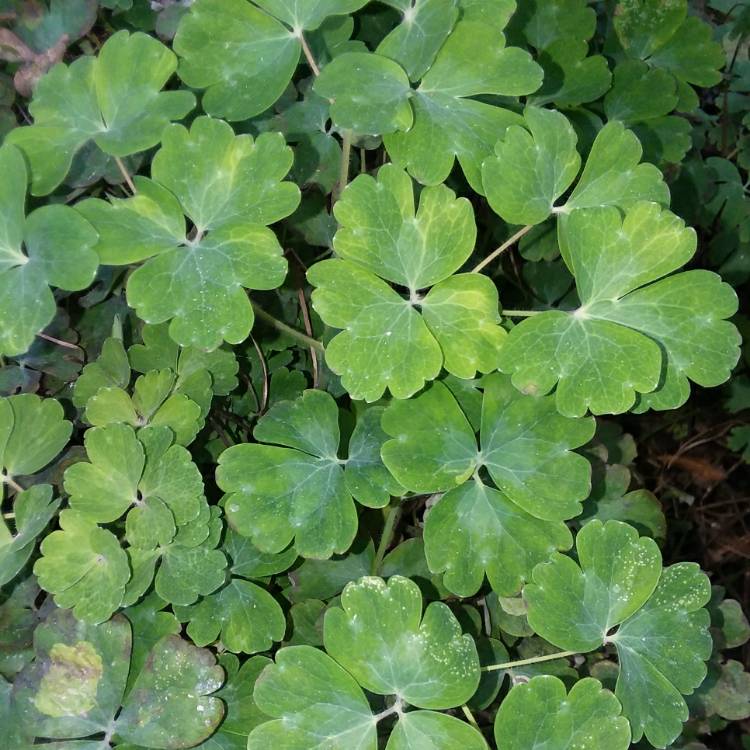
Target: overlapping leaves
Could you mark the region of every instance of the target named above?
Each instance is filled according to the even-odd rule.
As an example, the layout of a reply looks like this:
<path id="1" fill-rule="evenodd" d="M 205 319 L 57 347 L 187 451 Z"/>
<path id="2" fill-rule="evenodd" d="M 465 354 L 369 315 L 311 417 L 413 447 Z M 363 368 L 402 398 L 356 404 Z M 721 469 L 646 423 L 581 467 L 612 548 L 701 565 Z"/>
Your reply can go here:
<path id="1" fill-rule="evenodd" d="M 505 333 L 499 326 L 497 290 L 487 278 L 477 274 L 453 275 L 472 253 L 476 231 L 471 205 L 443 185 L 422 190 L 416 211 L 412 181 L 406 173 L 391 164 L 380 169 L 377 179 L 364 175 L 357 178 L 346 190 L 334 210 L 340 226 L 333 243 L 339 258 L 319 262 L 308 271 L 308 279 L 316 288 L 312 297 L 314 308 L 328 325 L 341 330 L 326 347 L 326 361 L 353 398 L 376 401 L 387 388 L 397 398 L 407 398 L 437 376 L 442 367 L 463 379 L 496 369 L 499 349 Z M 406 288 L 409 296 L 405 300 L 390 284 Z"/>
<path id="2" fill-rule="evenodd" d="M 417 58 L 392 36 L 386 38 L 376 52 L 352 52 L 338 56 L 322 70 L 314 86 L 317 92 L 333 101 L 330 114 L 337 126 L 363 134 L 382 134 L 390 158 L 424 185 L 436 185 L 446 179 L 457 158 L 473 190 L 483 193 L 480 175 L 481 163 L 506 128 L 519 120 L 513 111 L 472 98 L 481 95 L 521 96 L 539 89 L 543 72 L 528 53 L 516 47 L 506 46 L 502 30 L 513 10 L 512 3 L 503 3 L 485 13 L 481 3 L 467 6 L 463 17 L 447 36 L 455 16 L 446 6 L 429 39 L 425 36 L 420 54 Z M 429 3 L 419 3 L 415 6 L 399 6 L 407 15 L 400 36 L 422 21 L 420 14 L 430 15 Z M 411 87 L 410 78 L 421 81 L 417 89 Z M 445 42 L 438 49 L 438 43 L 447 35 Z"/>
<path id="3" fill-rule="evenodd" d="M 369 507 L 383 507 L 400 488 L 382 467 L 379 452 L 384 436 L 378 424 L 379 410 L 374 411 L 376 418 L 361 416 L 350 440 L 348 459 L 340 458 L 339 410 L 330 394 L 308 389 L 297 401 L 280 401 L 259 421 L 253 433 L 258 443 L 236 445 L 224 451 L 219 460 L 217 483 L 226 493 L 224 507 L 229 523 L 265 552 L 281 552 L 293 541 L 298 554 L 306 557 L 328 558 L 335 552 L 344 552 L 350 547 L 359 526 L 354 498 Z"/>
<path id="4" fill-rule="evenodd" d="M 170 122 L 184 117 L 195 105 L 194 95 L 187 91 L 161 91 L 177 68 L 177 57 L 157 40 L 145 34 L 120 31 L 109 38 L 96 56 L 81 56 L 70 65 L 58 64 L 38 82 L 30 109 L 35 123 L 29 127 L 17 128 L 8 137 L 8 141 L 20 147 L 31 165 L 33 195 L 45 195 L 55 189 L 65 178 L 77 153 L 91 141 L 108 156 L 121 157 L 143 151 L 158 144 L 165 126 Z"/>
<path id="5" fill-rule="evenodd" d="M 0 171 L 3 177 L 0 187 L 0 355 L 16 355 L 25 352 L 32 344 L 36 335 L 52 321 L 56 310 L 56 304 L 50 286 L 72 291 L 84 289 L 93 281 L 98 265 L 98 258 L 93 249 L 97 239 L 95 229 L 72 208 L 62 205 L 45 205 L 25 216 L 25 208 L 28 173 L 22 154 L 16 146 L 4 145 L 0 149 Z"/>
<path id="6" fill-rule="evenodd" d="M 534 569 L 533 582 L 524 587 L 529 623 L 539 635 L 560 648 L 582 652 L 592 651 L 607 643 L 615 645 L 620 663 L 616 694 L 630 723 L 635 742 L 645 736 L 655 747 L 665 747 L 678 736 L 689 711 L 681 694 L 690 694 L 706 676 L 706 662 L 712 652 L 712 640 L 708 630 L 710 618 L 704 606 L 710 598 L 710 583 L 696 564 L 679 563 L 663 569 L 659 550 L 652 538 L 640 537 L 633 527 L 617 521 L 590 521 L 579 533 L 576 540 L 578 563 L 560 554 Z"/>
<path id="7" fill-rule="evenodd" d="M 244 289 L 273 289 L 284 281 L 287 265 L 276 237 L 266 226 L 292 213 L 299 201 L 299 188 L 283 179 L 292 163 L 292 153 L 279 133 L 264 133 L 254 140 L 248 135 L 235 136 L 230 126 L 222 121 L 200 116 L 188 130 L 176 124 L 163 134 L 163 145 L 154 158 L 150 178 L 136 178 L 137 195 L 127 199 L 88 199 L 76 207 L 99 231 L 98 252 L 102 262 L 116 266 L 145 261 L 128 279 L 127 300 L 147 324 L 170 321 L 169 334 L 178 344 L 210 351 L 225 341 L 236 344 L 246 339 L 254 320 L 253 309 Z M 193 224 L 188 234 L 185 215 Z"/>
<path id="8" fill-rule="evenodd" d="M 432 710 L 460 705 L 471 697 L 479 682 L 479 665 L 475 645 L 470 636 L 462 635 L 459 623 L 444 603 L 434 602 L 422 613 L 422 598 L 417 585 L 397 575 L 386 583 L 380 578 L 366 577 L 348 585 L 341 596 L 341 608 L 333 608 L 326 613 L 324 628 L 325 653 L 308 646 L 283 647 L 276 655 L 276 662 L 266 668 L 256 684 L 255 699 L 260 709 L 273 718 L 250 733 L 248 750 L 259 750 L 284 741 L 294 747 L 328 746 L 333 748 L 358 747 L 373 750 L 377 747 L 376 723 L 390 713 L 399 715 L 387 746 L 391 750 L 416 750 L 426 742 L 441 750 L 460 744 L 472 750 L 486 747 L 481 735 L 465 723 Z M 396 696 L 394 708 L 375 716 L 362 688 L 377 695 Z M 424 710 L 402 713 L 404 702 Z"/>

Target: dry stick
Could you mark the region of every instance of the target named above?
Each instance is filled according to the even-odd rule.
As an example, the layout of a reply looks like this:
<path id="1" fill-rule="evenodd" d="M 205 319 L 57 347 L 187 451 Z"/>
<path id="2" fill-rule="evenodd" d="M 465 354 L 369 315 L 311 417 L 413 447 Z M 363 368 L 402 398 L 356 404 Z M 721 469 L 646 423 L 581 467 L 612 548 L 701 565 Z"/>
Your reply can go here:
<path id="1" fill-rule="evenodd" d="M 302 48 L 304 54 L 308 64 L 313 73 L 316 77 L 320 75 L 320 70 L 313 56 L 309 46 L 301 30 L 298 35 Z"/>
<path id="2" fill-rule="evenodd" d="M 488 256 L 474 267 L 471 271 L 476 273 L 480 271 L 502 253 L 513 245 L 530 231 L 533 227 L 533 225 L 528 225 L 523 227 L 514 234 L 505 242 Z"/>
<path id="3" fill-rule="evenodd" d="M 251 300 L 252 307 L 256 315 L 270 325 L 278 330 L 291 336 L 302 343 L 321 352 L 325 351 L 324 345 L 321 342 L 306 335 L 277 319 L 268 313 L 256 303 Z"/>
<path id="4" fill-rule="evenodd" d="M 76 350 L 81 350 L 81 347 L 77 345 L 48 335 L 42 332 L 38 332 L 37 336 L 43 339 L 58 345 L 65 348 Z"/>
<path id="5" fill-rule="evenodd" d="M 573 651 L 565 651 L 561 652 L 515 661 L 481 667 L 481 671 L 487 672 L 492 671 L 505 670 L 537 663 L 555 660 L 576 655 L 579 652 Z"/>
<path id="6" fill-rule="evenodd" d="M 267 407 L 269 394 L 269 375 L 265 357 L 260 347 L 254 337 L 250 336 L 251 341 L 254 346 L 259 358 L 263 372 L 263 389 L 261 402 L 258 406 L 258 414 L 259 416 L 265 413 Z M 311 351 L 315 351 L 312 348 Z"/>
<path id="7" fill-rule="evenodd" d="M 305 328 L 306 334 L 312 338 L 313 331 L 306 298 L 303 289 L 299 287 L 298 292 L 299 302 Z M 310 346 L 310 351 L 313 370 L 313 388 L 317 388 L 319 380 L 319 367 L 317 354 L 314 348 Z"/>
<path id="8" fill-rule="evenodd" d="M 126 183 L 133 194 L 137 193 L 136 187 L 128 171 L 120 157 L 115 156 L 114 158 L 117 165 L 124 178 Z"/>

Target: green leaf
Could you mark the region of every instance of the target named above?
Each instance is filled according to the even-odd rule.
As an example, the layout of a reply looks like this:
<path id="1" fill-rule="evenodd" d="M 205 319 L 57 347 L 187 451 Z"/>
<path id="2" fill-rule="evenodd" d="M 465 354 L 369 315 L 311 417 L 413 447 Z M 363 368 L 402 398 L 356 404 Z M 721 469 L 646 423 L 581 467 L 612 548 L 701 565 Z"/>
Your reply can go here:
<path id="1" fill-rule="evenodd" d="M 576 148 L 577 136 L 567 118 L 557 111 L 529 107 L 525 110 L 524 117 L 527 128 L 512 126 L 507 129 L 504 138 L 495 145 L 495 155 L 483 162 L 482 177 L 488 200 L 494 211 L 512 224 L 539 224 L 552 213 L 555 202 L 568 188 L 579 172 L 581 160 Z"/>
<path id="2" fill-rule="evenodd" d="M 505 335 L 499 327 L 497 292 L 493 284 L 482 277 L 469 274 L 450 276 L 467 260 L 473 249 L 476 232 L 471 205 L 444 186 L 424 188 L 415 211 L 412 180 L 401 170 L 389 164 L 379 171 L 377 179 L 362 174 L 349 185 L 334 208 L 340 227 L 333 241 L 339 259 L 322 261 L 309 269 L 308 280 L 317 287 L 312 296 L 313 306 L 327 324 L 343 330 L 327 345 L 326 360 L 353 398 L 374 401 L 388 388 L 396 398 L 407 398 L 438 374 L 441 364 L 459 377 L 472 378 L 478 369 L 485 372 L 496 368 L 498 348 Z M 397 284 L 409 289 L 409 299 L 405 299 L 385 282 Z M 432 287 L 426 295 L 420 291 Z"/>
<path id="3" fill-rule="evenodd" d="M 545 393 L 557 385 L 555 396 L 558 410 L 567 415 L 619 413 L 631 408 L 642 393 L 642 408 L 677 408 L 689 395 L 689 380 L 708 387 L 724 383 L 738 359 L 738 333 L 731 323 L 724 321 L 736 312 L 736 294 L 712 272 L 697 270 L 666 276 L 685 264 L 695 252 L 695 233 L 673 214 L 650 202 L 632 205 L 623 219 L 614 207 L 573 211 L 567 218 L 563 232 L 581 304 L 577 310 L 544 312 L 526 320 L 512 330 L 500 354 L 500 369 L 512 375 L 514 385 L 526 392 Z"/>
<path id="4" fill-rule="evenodd" d="M 413 121 L 413 113 L 409 100 L 412 94 L 409 79 L 402 67 L 387 57 L 366 52 L 352 52 L 340 55 L 324 67 L 314 86 L 315 93 L 331 101 L 331 116 L 339 128 L 348 129 L 363 135 L 376 135 L 409 129 Z"/>
<path id="5" fill-rule="evenodd" d="M 180 618 L 189 620 L 187 632 L 193 642 L 202 647 L 220 639 L 223 646 L 230 652 L 251 654 L 269 650 L 274 643 L 283 640 L 286 629 L 286 620 L 279 604 L 270 593 L 257 584 L 238 578 L 232 578 L 225 587 L 180 614 Z"/>
<path id="6" fill-rule="evenodd" d="M 616 119 L 626 125 L 662 117 L 672 112 L 677 105 L 678 99 L 675 80 L 670 74 L 659 68 L 650 68 L 646 63 L 636 60 L 627 60 L 617 65 L 614 72 L 613 85 L 603 101 L 608 121 Z"/>
<path id="7" fill-rule="evenodd" d="M 480 588 L 486 574 L 493 590 L 504 596 L 509 596 L 519 592 L 536 564 L 548 560 L 554 551 L 568 549 L 572 544 L 572 537 L 564 523 L 538 520 L 519 508 L 501 493 L 477 481 L 472 481 L 446 493 L 430 510 L 426 517 L 424 530 L 425 552 L 430 570 L 436 573 L 445 572 L 443 583 L 450 591 L 464 597 L 474 595 Z"/>
<path id="8" fill-rule="evenodd" d="M 73 394 L 73 404 L 80 408 L 85 406 L 89 399 L 95 395 L 101 388 L 126 388 L 130 380 L 131 372 L 127 354 L 121 340 L 114 338 L 109 338 L 104 341 L 101 352 L 97 360 L 86 365 L 75 383 Z"/>
<path id="9" fill-rule="evenodd" d="M 381 434 L 367 425 L 359 427 L 352 439 L 353 461 L 350 469 L 347 460 L 338 458 L 339 448 L 338 408 L 330 394 L 315 390 L 306 390 L 298 400 L 277 402 L 258 423 L 253 433 L 258 443 L 232 446 L 221 454 L 216 482 L 227 494 L 224 505 L 230 524 L 263 552 L 274 553 L 284 550 L 293 539 L 298 554 L 307 557 L 325 559 L 350 547 L 357 530 L 357 516 L 352 494 L 364 504 L 380 508 L 390 500 L 382 495 L 390 486 L 396 490 L 392 480 L 384 487 L 372 487 L 372 480 L 387 473 L 378 459 Z"/>
<path id="10" fill-rule="evenodd" d="M 459 747 L 469 750 L 486 750 L 487 745 L 481 734 L 471 726 L 455 717 L 431 711 L 412 711 L 401 715 L 392 731 L 385 750 L 450 750 Z"/>
<path id="11" fill-rule="evenodd" d="M 349 15 L 365 5 L 368 0 L 254 0 L 255 4 L 284 23 L 297 33 L 302 30 L 316 30 L 329 16 Z"/>
<path id="12" fill-rule="evenodd" d="M 91 743 L 75 739 L 109 732 L 125 742 L 152 748 L 186 747 L 199 743 L 214 731 L 225 713 L 221 701 L 211 695 L 222 685 L 224 675 L 211 653 L 174 636 L 167 636 L 156 642 L 138 673 L 131 690 L 123 697 L 131 661 L 131 628 L 121 615 L 99 625 L 79 623 L 69 611 L 56 610 L 37 629 L 35 636 L 36 658 L 24 671 L 15 696 L 20 714 L 37 738 L 62 740 L 61 747 L 87 746 Z"/>
<path id="13" fill-rule="evenodd" d="M 659 549 L 651 539 L 638 536 L 636 530 L 624 523 L 591 521 L 579 532 L 576 543 L 580 565 L 567 557 L 557 555 L 534 570 L 532 583 L 524 587 L 529 623 L 539 635 L 560 648 L 587 653 L 609 642 L 616 647 L 620 663 L 616 694 L 631 725 L 634 742 L 645 736 L 655 747 L 664 747 L 678 736 L 689 712 L 681 694 L 689 694 L 702 682 L 706 674 L 705 663 L 712 651 L 708 612 L 703 607 L 711 597 L 709 579 L 692 563 L 679 563 L 662 570 Z"/>
<path id="14" fill-rule="evenodd" d="M 71 208 L 60 204 L 41 206 L 25 217 L 25 201 L 28 176 L 23 156 L 17 147 L 5 144 L 0 149 L 0 169 L 4 176 L 4 184 L 0 192 L 0 354 L 17 355 L 29 349 L 38 333 L 52 321 L 57 307 L 50 286 L 73 291 L 84 289 L 93 281 L 98 264 L 96 253 L 92 249 L 96 242 L 96 233 L 90 224 Z"/>
<path id="15" fill-rule="evenodd" d="M 131 575 L 127 556 L 114 535 L 72 510 L 64 510 L 59 517 L 60 529 L 49 534 L 41 543 L 42 556 L 33 567 L 42 588 L 53 594 L 58 606 L 72 608 L 76 618 L 89 623 L 97 623 L 106 620 L 120 606 L 127 583 Z"/>
<path id="16" fill-rule="evenodd" d="M 36 540 L 57 512 L 59 501 L 52 499 L 52 487 L 48 485 L 35 485 L 16 496 L 13 506 L 15 517 L 15 533 L 11 532 L 4 519 L 0 517 L 0 584 L 4 584 L 12 580 L 24 566 L 36 548 Z"/>
<path id="17" fill-rule="evenodd" d="M 207 114 L 232 120 L 244 120 L 265 111 L 280 97 L 295 72 L 300 56 L 302 31 L 317 28 L 328 16 L 347 13 L 365 4 L 363 0 L 305 0 L 259 0 L 256 4 L 266 12 L 243 0 L 197 0 L 182 18 L 174 40 L 174 49 L 182 57 L 179 74 L 185 84 L 198 89 L 206 89 L 202 104 Z"/>
<path id="18" fill-rule="evenodd" d="M 387 584 L 380 578 L 366 577 L 347 585 L 341 596 L 341 608 L 332 608 L 325 614 L 324 639 L 327 652 L 368 690 L 381 695 L 394 695 L 419 708 L 442 709 L 460 705 L 470 698 L 479 683 L 479 664 L 473 638 L 462 634 L 460 625 L 446 605 L 440 602 L 432 602 L 422 615 L 422 597 L 416 584 L 406 578 L 394 575 Z"/>
<path id="19" fill-rule="evenodd" d="M 78 515 L 96 523 L 107 523 L 117 520 L 133 505 L 139 501 L 138 488 L 145 464 L 144 450 L 131 427 L 121 424 L 114 424 L 109 426 L 87 430 L 85 436 L 85 449 L 90 462 L 79 462 L 66 469 L 64 482 L 70 505 Z"/>
<path id="20" fill-rule="evenodd" d="M 413 3 L 409 0 L 399 8 L 403 13 L 401 23 L 382 40 L 376 50 L 378 54 L 396 61 L 409 75 L 410 80 L 416 81 L 422 78 L 432 64 L 440 48 L 452 30 L 459 15 L 456 0 L 417 0 Z"/>
<path id="21" fill-rule="evenodd" d="M 63 449 L 67 444 L 72 430 L 72 424 L 64 418 L 64 412 L 60 403 L 54 399 L 42 399 L 33 394 L 22 394 L 0 399 L 0 466 L 6 476 L 22 476 L 34 474 L 49 464 Z"/>
<path id="22" fill-rule="evenodd" d="M 696 694 L 692 702 L 697 699 L 708 715 L 714 714 L 730 721 L 740 721 L 750 717 L 750 675 L 745 671 L 742 663 L 734 660 L 729 660 L 725 663 L 720 665 L 712 664 L 709 668 L 708 677 Z"/>
<path id="23" fill-rule="evenodd" d="M 292 646 L 278 650 L 274 663 L 266 667 L 256 683 L 254 698 L 260 710 L 274 719 L 252 730 L 248 739 L 247 750 L 264 750 L 275 746 L 298 750 L 314 747 L 326 747 L 337 750 L 356 747 L 360 750 L 377 750 L 376 722 L 364 693 L 353 677 L 325 653 L 309 646 Z"/>
<path id="24" fill-rule="evenodd" d="M 646 58 L 670 39 L 684 22 L 687 16 L 687 0 L 676 0 L 658 5 L 652 5 L 641 0 L 619 0 L 617 7 L 613 25 L 619 41 L 629 54 L 641 58 Z"/>
<path id="25" fill-rule="evenodd" d="M 31 166 L 33 195 L 47 195 L 62 182 L 69 171 L 75 155 L 91 141 L 107 155 L 122 157 L 151 148 L 159 143 L 165 125 L 184 116 L 194 107 L 195 99 L 189 91 L 161 91 L 177 68 L 177 57 L 157 40 L 145 34 L 120 31 L 106 40 L 97 57 L 83 56 L 68 65 L 58 64 L 38 82 L 30 109 L 34 122 L 32 126 L 15 129 L 7 138 L 22 149 Z"/>
<path id="26" fill-rule="evenodd" d="M 170 321 L 169 334 L 180 345 L 210 351 L 217 348 L 223 340 L 236 344 L 246 339 L 255 317 L 244 289 L 272 289 L 282 284 L 288 268 L 275 234 L 265 226 L 293 213 L 299 201 L 299 188 L 283 179 L 292 163 L 292 153 L 279 133 L 263 133 L 255 140 L 249 135 L 235 136 L 229 124 L 207 117 L 198 117 L 188 130 L 176 124 L 164 131 L 162 148 L 157 152 L 152 165 L 152 181 L 137 179 L 139 194 L 127 199 L 90 199 L 79 204 L 79 210 L 93 223 L 100 235 L 97 251 L 108 264 L 123 265 L 138 261 L 145 261 L 129 278 L 127 288 L 128 302 L 148 324 Z M 195 226 L 189 237 L 185 236 L 184 213 Z"/>
<path id="27" fill-rule="evenodd" d="M 382 424 L 384 429 L 393 439 L 384 444 L 382 452 L 385 465 L 403 486 L 416 492 L 432 492 L 450 489 L 461 484 L 482 467 L 486 467 L 497 487 L 514 503 L 528 513 L 545 520 L 558 521 L 577 515 L 580 511 L 580 502 L 588 495 L 590 488 L 590 467 L 587 460 L 571 451 L 586 443 L 593 436 L 594 425 L 591 420 L 571 420 L 558 414 L 551 397 L 537 398 L 520 395 L 511 386 L 507 379 L 499 375 L 486 378 L 482 410 L 481 451 L 477 449 L 474 433 L 455 399 L 441 382 L 434 384 L 424 393 L 406 402 L 393 401 L 384 414 Z"/>
<path id="28" fill-rule="evenodd" d="M 496 146 L 496 155 L 484 161 L 482 174 L 484 187 L 492 209 L 509 223 L 538 224 L 555 212 L 565 219 L 574 209 L 613 206 L 626 210 L 640 200 L 669 204 L 669 193 L 659 170 L 651 164 L 639 164 L 643 151 L 636 137 L 618 122 L 610 122 L 599 131 L 577 184 L 563 205 L 555 206 L 554 202 L 572 185 L 579 170 L 580 158 L 576 150 L 576 135 L 567 119 L 558 112 L 529 107 L 525 112 L 525 121 L 528 132 L 520 127 L 509 128 Z M 562 229 L 566 226 L 566 221 L 560 221 L 560 243 L 563 256 L 570 266 Z"/>
<path id="29" fill-rule="evenodd" d="M 497 745 L 504 750 L 596 750 L 605 747 L 615 750 L 627 750 L 630 746 L 630 729 L 627 719 L 621 716 L 621 707 L 616 698 L 595 679 L 585 678 L 576 682 L 568 694 L 563 682 L 554 676 L 536 676 L 527 683 L 515 686 L 504 699 L 496 716 L 494 732 Z"/>

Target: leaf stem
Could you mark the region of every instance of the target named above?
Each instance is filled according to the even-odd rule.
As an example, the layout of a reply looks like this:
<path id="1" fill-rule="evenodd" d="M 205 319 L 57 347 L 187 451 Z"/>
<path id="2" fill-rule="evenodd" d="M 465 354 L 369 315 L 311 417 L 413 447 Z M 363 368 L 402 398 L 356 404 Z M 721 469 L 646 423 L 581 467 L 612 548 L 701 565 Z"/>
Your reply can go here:
<path id="1" fill-rule="evenodd" d="M 464 703 L 461 707 L 462 712 L 467 720 L 476 730 L 481 732 L 480 728 L 476 720 L 468 706 Z"/>
<path id="2" fill-rule="evenodd" d="M 343 141 L 342 144 L 342 153 L 340 174 L 335 195 L 336 200 L 338 199 L 347 185 L 348 180 L 351 151 L 352 139 L 353 135 L 351 130 L 344 130 L 342 134 Z"/>
<path id="3" fill-rule="evenodd" d="M 478 273 L 496 258 L 513 245 L 530 231 L 533 227 L 533 225 L 526 225 L 519 230 L 489 255 L 474 267 L 470 272 Z"/>
<path id="4" fill-rule="evenodd" d="M 325 351 L 324 345 L 319 341 L 308 336 L 286 324 L 271 315 L 263 309 L 255 302 L 251 300 L 252 307 L 256 315 L 270 325 L 280 331 L 289 335 L 305 345 L 305 346 L 313 348 L 321 352 Z"/>
<path id="5" fill-rule="evenodd" d="M 301 30 L 298 35 L 303 52 L 309 67 L 316 77 L 320 75 L 320 70 L 315 60 L 311 50 Z"/>
<path id="6" fill-rule="evenodd" d="M 131 191 L 135 195 L 137 192 L 136 187 L 125 165 L 120 157 L 115 156 L 114 159 L 126 183 Z"/>
<path id="7" fill-rule="evenodd" d="M 12 488 L 16 493 L 24 492 L 24 488 L 17 483 L 13 478 L 5 474 L 0 474 L 0 481 L 6 484 Z"/>
<path id="8" fill-rule="evenodd" d="M 573 651 L 565 651 L 509 662 L 482 667 L 480 671 L 488 672 L 492 671 L 505 670 L 528 665 L 565 658 L 576 655 L 579 652 Z"/>
<path id="9" fill-rule="evenodd" d="M 383 530 L 375 557 L 372 566 L 371 571 L 373 575 L 379 575 L 386 552 L 392 541 L 395 529 L 402 512 L 400 498 L 397 504 L 393 504 L 388 508 L 386 516 Z"/>
<path id="10" fill-rule="evenodd" d="M 542 310 L 516 310 L 506 309 L 502 311 L 502 315 L 506 317 L 530 317 L 546 312 Z"/>

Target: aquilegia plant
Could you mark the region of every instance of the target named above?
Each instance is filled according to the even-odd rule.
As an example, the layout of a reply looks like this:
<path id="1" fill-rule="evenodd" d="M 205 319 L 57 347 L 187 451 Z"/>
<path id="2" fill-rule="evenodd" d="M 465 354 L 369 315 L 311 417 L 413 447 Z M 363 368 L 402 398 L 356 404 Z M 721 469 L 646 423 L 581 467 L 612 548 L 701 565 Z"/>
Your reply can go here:
<path id="1" fill-rule="evenodd" d="M 742 174 L 748 168 L 746 78 L 736 85 L 722 67 L 747 52 L 741 16 L 720 0 L 690 10 L 686 0 L 192 0 L 8 1 L 0 4 L 6 77 L 0 80 L 0 443 L 0 744 L 6 750 L 43 746 L 63 750 L 270 750 L 620 750 L 636 747 L 704 748 L 698 737 L 750 715 L 750 675 L 724 654 L 750 637 L 743 611 L 694 563 L 670 556 L 665 510 L 632 468 L 637 446 L 624 427 L 686 404 L 696 389 L 726 384 L 741 355 L 735 289 L 750 278 L 750 228 Z M 734 97 L 718 114 L 713 91 Z"/>

